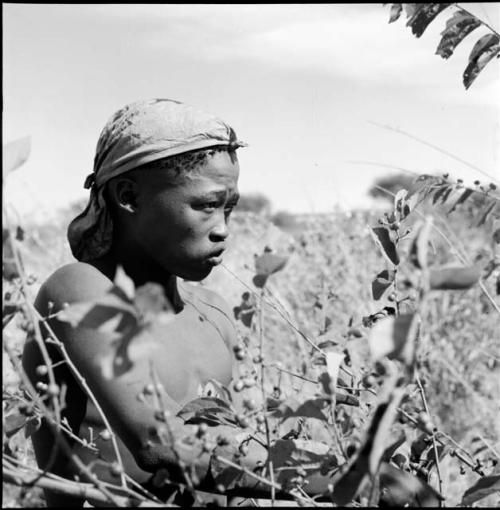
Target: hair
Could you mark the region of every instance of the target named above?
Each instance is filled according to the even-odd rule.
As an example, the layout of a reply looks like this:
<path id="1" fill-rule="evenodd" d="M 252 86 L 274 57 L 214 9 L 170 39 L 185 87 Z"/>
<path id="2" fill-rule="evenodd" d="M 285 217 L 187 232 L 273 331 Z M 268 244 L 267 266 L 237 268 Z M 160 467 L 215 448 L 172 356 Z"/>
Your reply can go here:
<path id="1" fill-rule="evenodd" d="M 208 158 L 213 156 L 217 153 L 224 152 L 228 152 L 232 158 L 236 155 L 234 150 L 228 150 L 228 146 L 218 146 L 213 148 L 197 150 L 153 161 L 145 164 L 133 169 L 133 171 L 141 172 L 144 170 L 167 170 L 174 179 L 182 175 L 187 175 L 198 167 L 206 162 Z"/>

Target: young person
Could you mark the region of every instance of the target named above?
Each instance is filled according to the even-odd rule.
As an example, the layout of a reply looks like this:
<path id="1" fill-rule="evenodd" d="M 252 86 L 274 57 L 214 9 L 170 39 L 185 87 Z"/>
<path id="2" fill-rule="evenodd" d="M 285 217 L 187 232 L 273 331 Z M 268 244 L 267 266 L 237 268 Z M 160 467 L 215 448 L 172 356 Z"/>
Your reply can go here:
<path id="1" fill-rule="evenodd" d="M 110 292 L 119 265 L 138 287 L 151 281 L 161 285 L 174 311 L 174 317 L 166 324 L 156 324 L 147 331 L 154 340 L 149 353 L 113 377 L 106 377 L 103 364 L 116 345 L 108 334 L 82 324 L 75 327 L 54 317 L 49 323 L 55 334 L 63 343 L 70 358 L 86 381 L 110 422 L 117 439 L 126 473 L 152 491 L 156 490 L 151 481 L 158 469 L 167 468 L 171 480 L 185 482 L 177 466 L 179 459 L 187 466 L 196 461 L 196 477 L 199 487 L 214 490 L 209 451 L 164 441 L 154 432 L 159 424 L 155 410 L 146 399 L 139 397 L 151 381 L 152 369 L 157 375 L 169 415 L 168 425 L 175 438 L 193 434 L 193 425 L 186 425 L 175 415 L 183 405 L 200 395 L 200 388 L 213 379 L 229 388 L 234 369 L 233 348 L 237 338 L 228 306 L 215 292 L 182 281 L 201 281 L 220 262 L 227 243 L 229 217 L 238 200 L 238 164 L 236 149 L 242 146 L 233 129 L 220 119 L 173 100 L 156 99 L 133 103 L 118 111 L 108 122 L 99 139 L 92 173 L 84 184 L 91 189 L 88 206 L 69 226 L 68 237 L 76 262 L 60 268 L 41 287 L 35 305 L 42 317 L 56 313 L 68 304 L 93 301 Z M 99 414 L 66 365 L 62 363 L 54 369 L 58 386 L 67 388 L 63 414 L 76 437 L 95 442 L 99 455 L 68 435 L 74 454 L 90 465 L 100 479 L 117 483 L 116 474 L 97 458 L 113 463 L 116 459 L 110 440 L 97 433 L 105 428 Z M 73 462 L 56 443 L 49 427 L 45 424 L 32 436 L 38 465 L 69 479 L 79 474 Z M 23 364 L 32 382 L 47 381 L 39 374 L 43 359 L 35 341 L 29 341 L 24 348 Z M 46 491 L 48 506 L 80 506 L 84 500 Z M 267 458 L 266 449 L 255 443 L 243 463 L 251 467 Z M 58 349 L 47 343 L 54 364 L 62 359 Z M 215 431 L 233 437 L 229 442 L 235 445 L 234 430 L 220 426 Z M 121 321 L 117 333 L 127 333 L 127 321 Z M 243 485 L 255 486 L 255 480 L 248 479 Z M 141 332 L 131 342 L 141 342 Z"/>

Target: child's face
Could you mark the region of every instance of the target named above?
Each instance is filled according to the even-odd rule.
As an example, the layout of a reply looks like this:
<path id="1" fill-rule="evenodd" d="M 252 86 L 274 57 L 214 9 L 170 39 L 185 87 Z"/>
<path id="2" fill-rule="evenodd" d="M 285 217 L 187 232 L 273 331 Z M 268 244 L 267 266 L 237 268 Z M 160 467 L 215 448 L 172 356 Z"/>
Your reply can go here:
<path id="1" fill-rule="evenodd" d="M 197 281 L 206 277 L 214 266 L 221 262 L 220 256 L 225 248 L 228 234 L 227 225 L 230 214 L 238 199 L 237 183 L 239 174 L 239 166 L 235 157 L 226 152 L 217 152 L 197 169 L 190 171 L 186 177 L 179 179 L 179 183 L 172 186 L 163 170 L 153 171 L 141 188 L 138 198 L 138 207 L 133 226 L 134 238 L 147 257 L 153 260 L 164 270 L 188 280 Z"/>

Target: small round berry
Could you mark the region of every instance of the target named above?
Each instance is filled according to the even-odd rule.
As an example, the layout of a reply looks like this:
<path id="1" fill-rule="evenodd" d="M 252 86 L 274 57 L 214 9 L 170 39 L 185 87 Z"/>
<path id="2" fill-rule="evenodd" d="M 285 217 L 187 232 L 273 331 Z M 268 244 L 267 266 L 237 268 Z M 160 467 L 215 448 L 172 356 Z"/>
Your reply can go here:
<path id="1" fill-rule="evenodd" d="M 46 391 L 48 389 L 48 385 L 42 382 L 37 382 L 36 385 L 36 389 L 38 389 L 40 391 Z"/>
<path id="2" fill-rule="evenodd" d="M 252 361 L 254 362 L 252 363 L 259 364 L 263 361 L 263 357 L 260 355 L 255 355 L 257 356 L 254 356 Z"/>
<path id="3" fill-rule="evenodd" d="M 256 421 L 258 424 L 262 424 L 265 423 L 265 416 L 262 414 L 258 414 L 256 417 Z"/>
<path id="4" fill-rule="evenodd" d="M 99 434 L 99 436 L 102 440 L 107 441 L 111 439 L 111 434 L 109 430 L 107 429 L 103 429 Z"/>
<path id="5" fill-rule="evenodd" d="M 155 392 L 155 388 L 153 384 L 151 383 L 149 384 L 148 384 L 144 387 L 143 392 L 146 395 L 153 395 Z"/>
<path id="6" fill-rule="evenodd" d="M 240 379 L 234 383 L 233 388 L 236 392 L 240 392 L 243 390 L 244 386 L 244 382 Z"/>
<path id="7" fill-rule="evenodd" d="M 244 385 L 246 388 L 250 388 L 254 386 L 255 385 L 255 381 L 254 378 L 250 377 L 245 377 L 243 381 Z"/>
<path id="8" fill-rule="evenodd" d="M 54 384 L 50 384 L 47 389 L 47 393 L 51 396 L 56 397 L 59 393 L 60 390 L 58 385 Z"/>
<path id="9" fill-rule="evenodd" d="M 246 355 L 244 351 L 239 351 L 235 352 L 235 358 L 239 361 L 243 361 L 245 359 Z"/>
<path id="10" fill-rule="evenodd" d="M 256 403 L 254 399 L 246 399 L 243 401 L 243 405 L 247 410 L 251 411 L 255 409 L 256 407 Z"/>
<path id="11" fill-rule="evenodd" d="M 110 471 L 112 476 L 117 478 L 119 477 L 123 474 L 123 470 L 121 466 L 116 462 L 113 462 L 110 467 Z"/>
<path id="12" fill-rule="evenodd" d="M 240 427 L 245 428 L 249 427 L 250 424 L 248 419 L 243 415 L 242 416 L 241 414 L 236 416 L 237 421 L 240 426 Z"/>
<path id="13" fill-rule="evenodd" d="M 38 365 L 36 369 L 36 374 L 43 377 L 44 376 L 48 374 L 48 367 L 45 365 Z"/>

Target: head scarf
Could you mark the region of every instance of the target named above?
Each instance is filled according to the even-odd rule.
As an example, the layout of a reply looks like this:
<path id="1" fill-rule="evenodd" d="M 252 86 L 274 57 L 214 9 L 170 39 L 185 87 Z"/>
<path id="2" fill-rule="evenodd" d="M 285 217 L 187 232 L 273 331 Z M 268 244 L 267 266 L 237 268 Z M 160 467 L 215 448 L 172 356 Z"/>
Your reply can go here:
<path id="1" fill-rule="evenodd" d="M 68 228 L 68 239 L 73 254 L 78 261 L 89 261 L 100 257 L 108 252 L 111 246 L 113 234 L 113 225 L 104 196 L 105 183 L 112 178 L 145 164 L 157 160 L 196 150 L 226 145 L 230 151 L 247 144 L 237 140 L 234 130 L 223 121 L 209 114 L 196 110 L 190 106 L 170 99 L 153 99 L 151 100 L 134 102 L 122 108 L 111 117 L 102 131 L 97 144 L 93 173 L 86 177 L 84 187 L 91 190 L 89 201 L 84 211 L 71 222 Z"/>

